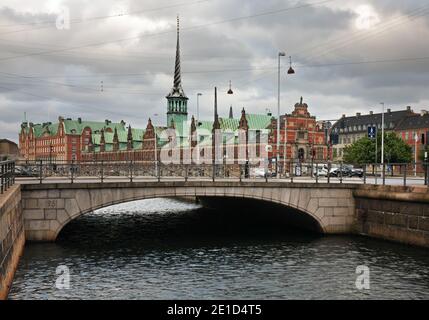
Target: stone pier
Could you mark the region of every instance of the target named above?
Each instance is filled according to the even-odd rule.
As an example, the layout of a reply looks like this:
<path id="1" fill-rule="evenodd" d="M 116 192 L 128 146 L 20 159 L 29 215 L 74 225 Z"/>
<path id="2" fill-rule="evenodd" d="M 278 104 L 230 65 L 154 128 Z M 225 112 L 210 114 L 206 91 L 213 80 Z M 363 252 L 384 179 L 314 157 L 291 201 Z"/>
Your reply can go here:
<path id="1" fill-rule="evenodd" d="M 0 196 L 0 300 L 6 299 L 11 286 L 16 269 L 18 265 L 19 259 L 23 252 L 25 240 L 23 219 L 21 201 L 21 192 L 20 185 L 14 185 L 6 192 Z"/>

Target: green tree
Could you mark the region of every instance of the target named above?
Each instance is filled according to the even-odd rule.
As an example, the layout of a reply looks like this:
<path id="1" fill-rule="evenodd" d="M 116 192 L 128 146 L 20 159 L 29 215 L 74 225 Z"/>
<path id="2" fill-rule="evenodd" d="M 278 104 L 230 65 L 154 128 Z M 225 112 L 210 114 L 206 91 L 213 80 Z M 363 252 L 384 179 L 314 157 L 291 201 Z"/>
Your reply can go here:
<path id="1" fill-rule="evenodd" d="M 428 145 L 423 148 L 422 149 L 420 152 L 418 157 L 420 161 L 424 161 L 425 159 L 425 153 L 426 151 L 429 155 L 429 145 Z"/>
<path id="2" fill-rule="evenodd" d="M 399 137 L 395 133 L 391 132 L 389 133 L 385 133 L 384 144 L 384 159 L 386 163 L 409 163 L 413 161 L 412 148 L 408 145 Z M 367 163 L 374 163 L 376 159 L 375 158 L 376 144 L 374 140 L 365 137 L 344 148 L 344 161 L 348 163 L 362 164 Z M 381 132 L 377 136 L 378 149 L 377 152 L 377 162 L 381 162 Z"/>

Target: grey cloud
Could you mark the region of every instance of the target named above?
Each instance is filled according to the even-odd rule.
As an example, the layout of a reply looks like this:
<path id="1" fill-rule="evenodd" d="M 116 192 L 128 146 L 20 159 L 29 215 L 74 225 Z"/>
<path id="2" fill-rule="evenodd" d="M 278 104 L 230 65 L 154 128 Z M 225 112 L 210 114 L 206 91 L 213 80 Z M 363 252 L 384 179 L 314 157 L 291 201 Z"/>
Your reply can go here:
<path id="1" fill-rule="evenodd" d="M 244 1 L 211 0 L 197 4 L 147 12 L 127 17 L 103 19 L 74 24 L 69 31 L 58 31 L 51 25 L 44 29 L 1 35 L 6 29 L 0 28 L 0 58 L 10 56 L 111 41 L 117 39 L 140 37 L 129 41 L 107 43 L 102 46 L 90 46 L 74 50 L 10 60 L 0 61 L 0 71 L 24 75 L 35 75 L 43 78 L 13 78 L 0 73 L 0 136 L 16 139 L 24 110 L 31 121 L 40 122 L 57 119 L 58 115 L 75 118 L 124 120 L 136 127 L 144 127 L 150 116 L 159 124 L 165 124 L 165 96 L 171 87 L 175 50 L 175 17 L 178 12 L 181 17 L 181 37 L 183 86 L 190 99 L 188 112 L 195 114 L 197 92 L 202 92 L 200 114 L 206 118 L 212 117 L 213 87 L 219 87 L 219 110 L 226 115 L 231 103 L 237 116 L 243 106 L 250 112 L 265 112 L 266 108 L 276 109 L 277 80 L 276 71 L 276 54 L 281 49 L 293 55 L 296 75 L 287 78 L 282 71 L 282 112 L 289 112 L 302 94 L 309 104 L 311 112 L 322 119 L 336 119 L 344 113 L 367 112 L 382 100 L 397 109 L 410 104 L 418 111 L 427 101 L 428 65 L 425 61 L 324 67 L 309 67 L 307 65 L 429 56 L 429 46 L 424 40 L 429 34 L 429 28 L 421 22 L 426 16 L 414 21 L 405 21 L 396 27 L 379 34 L 377 30 L 357 31 L 353 28 L 356 14 L 353 10 L 360 5 L 369 3 L 381 17 L 383 24 L 396 16 L 426 5 L 426 1 L 363 0 L 333 1 L 325 4 L 277 14 L 225 23 L 194 29 L 190 27 L 316 1 L 284 1 L 280 0 Z M 99 1 L 76 0 L 61 2 L 70 8 L 73 20 L 110 14 L 122 6 L 127 11 L 138 11 L 173 5 L 168 1 Z M 56 19 L 52 12 L 22 13 L 26 5 L 11 3 L 0 10 L 0 25 L 19 24 Z M 152 23 L 167 23 L 151 31 L 141 21 Z M 233 82 L 234 96 L 225 95 L 229 79 Z M 21 25 L 11 29 L 15 30 L 34 27 Z M 48 2 L 40 0 L 40 9 Z M 264 69 L 243 71 L 255 67 Z M 287 58 L 281 63 L 287 67 Z M 105 89 L 101 93 L 101 80 Z M 198 71 L 223 71 L 202 73 Z"/>

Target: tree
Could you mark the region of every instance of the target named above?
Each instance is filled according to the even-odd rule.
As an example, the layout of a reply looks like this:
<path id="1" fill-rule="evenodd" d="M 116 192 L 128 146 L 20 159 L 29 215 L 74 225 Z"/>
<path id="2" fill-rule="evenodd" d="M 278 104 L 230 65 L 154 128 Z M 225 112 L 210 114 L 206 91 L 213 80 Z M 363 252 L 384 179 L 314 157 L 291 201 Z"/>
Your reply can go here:
<path id="1" fill-rule="evenodd" d="M 362 164 L 367 163 L 381 162 L 381 132 L 377 136 L 378 149 L 377 152 L 377 162 L 375 158 L 375 153 L 376 145 L 375 141 L 366 137 L 360 139 L 354 143 L 344 148 L 344 161 L 348 163 Z M 384 161 L 387 163 L 409 163 L 413 161 L 412 148 L 408 145 L 399 137 L 395 133 L 391 132 L 389 133 L 385 133 L 384 142 Z"/>
<path id="2" fill-rule="evenodd" d="M 366 137 L 360 139 L 354 143 L 345 147 L 344 150 L 344 154 L 343 158 L 345 162 L 349 163 L 360 164 L 367 163 L 371 163 L 375 161 L 375 142 L 370 139 Z"/>
<path id="3" fill-rule="evenodd" d="M 419 154 L 419 156 L 418 156 L 420 161 L 425 161 L 425 159 L 426 161 L 425 156 L 426 151 L 429 155 L 429 145 L 427 145 L 423 148 L 422 149 Z"/>

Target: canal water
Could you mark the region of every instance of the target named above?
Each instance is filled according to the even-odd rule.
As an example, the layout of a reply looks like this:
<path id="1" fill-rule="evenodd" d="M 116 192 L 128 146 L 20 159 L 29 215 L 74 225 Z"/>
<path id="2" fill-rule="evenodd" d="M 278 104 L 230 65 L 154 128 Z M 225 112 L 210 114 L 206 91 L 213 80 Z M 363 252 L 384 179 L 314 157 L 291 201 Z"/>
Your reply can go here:
<path id="1" fill-rule="evenodd" d="M 134 202 L 99 210 L 75 220 L 65 227 L 56 243 L 27 244 L 8 299 L 408 299 L 429 299 L 429 255 L 426 249 L 413 247 L 361 237 L 343 236 L 325 236 L 288 229 L 285 225 L 269 216 L 269 208 L 252 214 L 245 206 L 242 211 L 214 210 L 202 208 L 195 204 L 169 199 L 154 199 Z M 360 290 L 356 286 L 357 277 L 356 268 L 363 265 L 369 268 L 369 289 Z"/>

